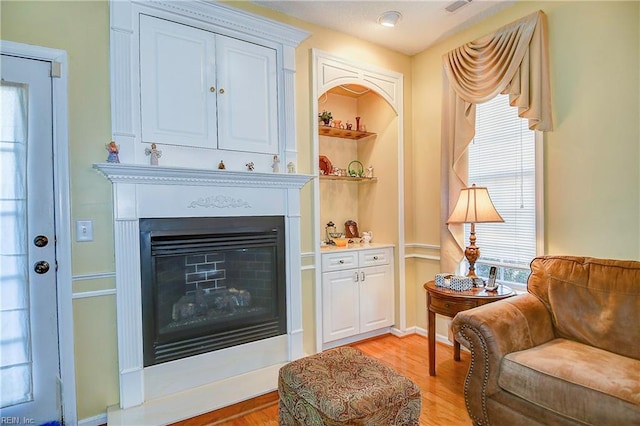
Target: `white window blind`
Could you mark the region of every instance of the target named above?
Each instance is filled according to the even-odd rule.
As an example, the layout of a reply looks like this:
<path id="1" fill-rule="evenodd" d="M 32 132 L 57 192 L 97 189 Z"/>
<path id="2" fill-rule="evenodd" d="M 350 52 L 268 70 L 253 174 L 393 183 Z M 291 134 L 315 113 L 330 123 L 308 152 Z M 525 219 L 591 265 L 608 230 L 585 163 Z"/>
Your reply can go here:
<path id="1" fill-rule="evenodd" d="M 529 263 L 536 255 L 536 171 L 535 132 L 528 129 L 528 121 L 517 116 L 517 108 L 509 105 L 508 95 L 499 95 L 493 99 L 477 106 L 476 127 L 476 134 L 469 148 L 469 185 L 486 186 L 497 210 L 504 219 L 505 223 L 476 223 L 477 244 L 480 248 L 481 256 L 476 265 L 478 275 L 486 278 L 490 266 L 498 266 L 499 274 L 498 278 L 512 283 L 525 283 L 529 274 Z M 469 225 L 465 225 L 465 235 L 469 234 Z"/>

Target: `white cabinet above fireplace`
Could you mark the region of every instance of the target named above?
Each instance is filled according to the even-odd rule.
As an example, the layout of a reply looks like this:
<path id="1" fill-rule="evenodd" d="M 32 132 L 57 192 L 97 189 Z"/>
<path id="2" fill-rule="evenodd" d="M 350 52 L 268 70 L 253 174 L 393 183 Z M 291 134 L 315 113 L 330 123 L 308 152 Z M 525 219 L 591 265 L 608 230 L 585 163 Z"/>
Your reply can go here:
<path id="1" fill-rule="evenodd" d="M 159 163 L 164 166 L 206 169 L 216 169 L 222 160 L 227 170 L 249 172 L 248 164 L 253 163 L 255 172 L 286 172 L 289 162 L 297 166 L 295 119 L 295 48 L 309 34 L 305 31 L 215 2 L 196 0 L 179 1 L 119 0 L 111 2 L 111 72 L 112 138 L 120 147 L 120 163 L 148 165 L 151 160 L 145 152 L 153 142 L 162 153 Z"/>
<path id="2" fill-rule="evenodd" d="M 274 48 L 240 40 L 167 20 L 140 14 L 140 76 L 142 127 L 141 142 L 260 153 L 273 155 L 279 153 L 277 60 Z"/>

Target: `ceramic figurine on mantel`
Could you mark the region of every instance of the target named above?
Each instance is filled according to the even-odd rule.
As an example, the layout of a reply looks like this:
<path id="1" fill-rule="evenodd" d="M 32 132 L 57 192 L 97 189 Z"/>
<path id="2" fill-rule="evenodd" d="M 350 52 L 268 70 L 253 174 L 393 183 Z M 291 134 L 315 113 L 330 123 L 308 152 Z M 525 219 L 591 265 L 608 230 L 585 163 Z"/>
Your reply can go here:
<path id="1" fill-rule="evenodd" d="M 294 174 L 296 172 L 295 168 L 295 164 L 293 162 L 289 162 L 287 165 L 288 173 L 290 174 Z"/>
<path id="2" fill-rule="evenodd" d="M 118 154 L 119 152 L 119 145 L 117 145 L 114 141 L 109 142 L 111 143 L 105 144 L 105 148 L 108 152 L 108 156 L 107 161 L 109 163 L 120 163 Z"/>
<path id="3" fill-rule="evenodd" d="M 221 160 L 218 165 L 218 169 L 221 170 L 227 169 L 226 168 L 226 167 L 223 161 Z"/>
<path id="4" fill-rule="evenodd" d="M 246 164 L 247 170 L 249 171 L 253 171 L 255 167 L 255 164 L 252 162 L 250 162 Z"/>
<path id="5" fill-rule="evenodd" d="M 279 173 L 280 171 L 279 167 L 280 163 L 280 160 L 277 154 L 273 156 L 273 161 L 272 165 L 273 173 Z"/>
<path id="6" fill-rule="evenodd" d="M 157 149 L 156 144 L 152 143 L 150 148 L 145 148 L 145 155 L 150 156 L 150 164 L 153 165 L 158 165 L 158 160 L 161 156 L 162 155 L 162 151 Z"/>

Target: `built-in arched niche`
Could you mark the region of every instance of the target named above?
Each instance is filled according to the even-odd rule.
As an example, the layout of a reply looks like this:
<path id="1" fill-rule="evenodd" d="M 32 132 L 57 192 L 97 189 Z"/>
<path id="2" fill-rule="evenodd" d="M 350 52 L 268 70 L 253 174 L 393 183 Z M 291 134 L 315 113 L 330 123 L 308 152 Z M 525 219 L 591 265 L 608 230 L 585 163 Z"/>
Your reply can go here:
<path id="1" fill-rule="evenodd" d="M 403 76 L 398 73 L 347 60 L 313 50 L 313 110 L 316 117 L 324 111 L 331 112 L 333 122 L 327 127 L 320 119 L 314 120 L 314 156 L 317 160 L 317 176 L 314 183 L 315 215 L 314 219 L 316 256 L 316 350 L 323 350 L 322 327 L 322 308 L 321 243 L 326 239 L 325 228 L 328 221 L 334 221 L 338 232 L 344 231 L 345 220 L 353 220 L 358 223 L 359 232 L 372 231 L 374 242 L 394 245 L 395 332 L 401 333 L 406 329 L 404 247 L 404 183 L 403 160 Z M 360 163 L 365 179 L 353 179 L 352 174 L 360 169 Z M 327 163 L 340 170 L 327 176 Z M 370 173 L 369 167 L 373 168 L 373 179 Z"/>

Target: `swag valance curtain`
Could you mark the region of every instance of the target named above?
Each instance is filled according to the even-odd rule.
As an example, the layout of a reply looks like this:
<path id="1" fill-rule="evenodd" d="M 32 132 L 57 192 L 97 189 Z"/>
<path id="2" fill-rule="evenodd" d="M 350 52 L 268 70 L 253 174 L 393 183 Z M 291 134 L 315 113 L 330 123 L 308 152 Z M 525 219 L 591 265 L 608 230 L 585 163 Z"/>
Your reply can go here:
<path id="1" fill-rule="evenodd" d="M 499 29 L 493 33 L 454 49 L 443 56 L 443 91 L 441 181 L 442 188 L 441 203 L 441 270 L 451 272 L 455 271 L 463 256 L 463 225 L 446 225 L 447 219 L 454 206 L 461 188 L 468 186 L 468 173 L 467 148 L 475 133 L 476 104 L 488 101 L 499 94 L 508 94 L 511 105 L 518 108 L 519 116 L 528 120 L 530 130 L 552 131 L 552 121 L 549 77 L 548 44 L 546 16 L 541 10 Z"/>

